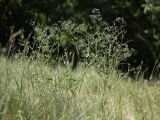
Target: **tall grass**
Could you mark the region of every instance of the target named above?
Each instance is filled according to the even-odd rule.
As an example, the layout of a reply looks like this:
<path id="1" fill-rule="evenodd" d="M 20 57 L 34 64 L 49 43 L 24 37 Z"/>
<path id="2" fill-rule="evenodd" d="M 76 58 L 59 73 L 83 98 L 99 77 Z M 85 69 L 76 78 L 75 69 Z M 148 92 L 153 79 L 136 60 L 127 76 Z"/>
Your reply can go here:
<path id="1" fill-rule="evenodd" d="M 86 68 L 82 66 L 75 71 L 59 66 L 54 69 L 40 62 L 36 61 L 32 61 L 23 59 L 10 61 L 2 58 L 0 60 L 0 67 L 1 65 L 0 73 L 1 77 L 0 82 L 0 118 L 3 120 L 55 120 L 85 120 L 89 119 L 120 120 L 143 120 L 141 119 L 150 120 L 158 120 L 160 116 L 160 106 L 159 102 L 160 98 L 160 90 L 158 84 L 152 84 L 146 81 L 144 82 L 133 82 L 128 78 L 120 73 L 114 72 L 111 74 L 98 74 L 94 67 L 90 67 Z"/>

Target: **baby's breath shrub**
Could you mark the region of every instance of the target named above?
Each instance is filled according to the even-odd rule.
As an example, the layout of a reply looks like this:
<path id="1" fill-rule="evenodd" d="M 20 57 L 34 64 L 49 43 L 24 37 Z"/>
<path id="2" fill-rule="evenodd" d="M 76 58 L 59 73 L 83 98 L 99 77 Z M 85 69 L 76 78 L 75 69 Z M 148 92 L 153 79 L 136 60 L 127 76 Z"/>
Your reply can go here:
<path id="1" fill-rule="evenodd" d="M 116 69 L 120 62 L 124 60 L 130 56 L 132 52 L 128 47 L 129 46 L 125 43 L 123 43 L 123 40 L 126 32 L 125 28 L 126 24 L 123 18 L 116 18 L 116 19 L 110 26 L 107 22 L 103 21 L 103 20 L 98 9 L 94 9 L 92 12 L 92 14 L 90 17 L 92 26 L 90 25 L 92 27 L 87 27 L 91 30 L 88 31 L 95 31 L 93 32 L 88 32 L 87 37 L 87 43 L 84 45 L 86 45 L 82 51 L 85 61 L 89 63 L 87 64 L 91 64 L 102 70 L 103 70 L 107 71 L 112 69 Z"/>
<path id="2" fill-rule="evenodd" d="M 90 21 L 89 23 L 77 24 L 70 20 L 68 20 L 61 22 L 61 21 L 57 23 L 52 26 L 43 26 L 39 25 L 35 27 L 36 36 L 35 37 L 35 41 L 39 44 L 38 51 L 41 55 L 42 53 L 43 58 L 44 58 L 50 61 L 54 60 L 63 62 L 64 64 L 71 62 L 73 67 L 73 65 L 77 66 L 77 62 L 80 60 L 86 65 L 90 65 L 94 66 L 99 69 L 104 71 L 114 69 L 116 69 L 119 63 L 124 60 L 131 55 L 131 51 L 126 43 L 122 43 L 126 32 L 125 28 L 126 24 L 123 18 L 116 18 L 116 19 L 110 26 L 107 22 L 103 21 L 103 20 L 98 9 L 94 9 L 91 14 L 90 17 Z"/>

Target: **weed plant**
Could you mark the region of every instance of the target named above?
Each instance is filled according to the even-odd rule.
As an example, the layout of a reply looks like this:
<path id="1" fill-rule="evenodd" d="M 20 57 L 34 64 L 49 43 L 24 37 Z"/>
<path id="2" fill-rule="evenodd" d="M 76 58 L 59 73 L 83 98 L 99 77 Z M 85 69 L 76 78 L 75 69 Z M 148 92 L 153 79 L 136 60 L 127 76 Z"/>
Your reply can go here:
<path id="1" fill-rule="evenodd" d="M 80 60 L 84 64 L 88 66 L 94 66 L 99 70 L 100 70 L 104 72 L 111 71 L 117 69 L 117 66 L 128 57 L 130 56 L 133 50 L 130 50 L 127 45 L 127 44 L 123 42 L 126 31 L 125 28 L 126 24 L 123 18 L 116 18 L 116 20 L 110 25 L 106 22 L 103 19 L 98 9 L 94 9 L 91 14 L 90 17 L 90 21 L 87 23 L 79 24 L 72 22 L 74 21 L 69 20 L 61 22 L 61 21 L 57 23 L 52 26 L 37 25 L 33 28 L 35 28 L 35 35 L 34 40 L 35 42 L 33 47 L 36 47 L 36 51 L 32 51 L 32 57 L 34 56 L 40 60 L 46 61 L 48 63 L 55 63 L 57 64 L 62 63 L 66 65 L 71 63 L 72 67 L 74 63 L 78 63 Z M 77 66 L 77 64 L 74 65 Z M 27 52 L 29 51 L 24 51 Z"/>

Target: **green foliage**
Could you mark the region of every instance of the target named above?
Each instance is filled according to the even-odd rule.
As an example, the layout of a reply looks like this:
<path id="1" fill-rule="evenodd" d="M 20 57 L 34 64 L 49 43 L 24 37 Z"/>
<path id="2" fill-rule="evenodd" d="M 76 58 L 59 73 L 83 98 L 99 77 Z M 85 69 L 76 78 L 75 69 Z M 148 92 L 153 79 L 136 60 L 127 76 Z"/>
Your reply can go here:
<path id="1" fill-rule="evenodd" d="M 158 26 L 160 24 L 159 19 L 160 21 L 159 13 L 160 15 L 160 4 L 158 0 L 146 0 L 146 2 L 147 3 L 143 4 L 144 9 L 144 13 L 148 16 L 149 21 L 150 20 L 152 27 L 153 25 L 152 29 L 151 29 L 144 31 L 148 34 L 151 34 L 154 39 L 154 40 L 153 42 L 158 49 L 159 51 L 159 47 L 158 47 L 160 44 L 160 36 L 159 32 L 160 30 Z"/>

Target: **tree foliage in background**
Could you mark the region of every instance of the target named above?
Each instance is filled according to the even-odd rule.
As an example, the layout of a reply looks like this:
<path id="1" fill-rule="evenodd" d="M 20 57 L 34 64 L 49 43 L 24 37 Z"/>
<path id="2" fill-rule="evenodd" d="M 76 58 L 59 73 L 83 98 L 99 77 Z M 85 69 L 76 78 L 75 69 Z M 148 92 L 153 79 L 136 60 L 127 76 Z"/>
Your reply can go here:
<path id="1" fill-rule="evenodd" d="M 139 1 L 131 0 L 120 0 L 122 1 L 114 0 L 67 0 L 34 0 L 30 1 L 26 0 L 0 0 L 0 12 L 1 10 L 0 19 L 0 42 L 3 47 L 8 40 L 11 33 L 23 27 L 25 31 L 25 37 L 27 37 L 29 33 L 34 29 L 31 23 L 37 23 L 50 25 L 60 20 L 65 20 L 69 18 L 70 19 L 77 22 L 83 22 L 88 21 L 88 17 L 91 12 L 92 8 L 97 8 L 101 10 L 102 15 L 106 21 L 112 22 L 115 18 L 119 17 L 123 17 L 127 24 L 126 28 L 127 32 L 124 42 L 128 41 L 129 47 L 134 48 L 137 52 L 135 55 L 128 59 L 128 63 L 136 67 L 140 64 L 144 64 L 144 69 L 148 68 L 151 72 L 155 63 L 158 58 L 160 50 L 159 51 L 160 43 L 160 30 L 159 26 L 160 18 L 160 0 L 137 0 Z"/>

